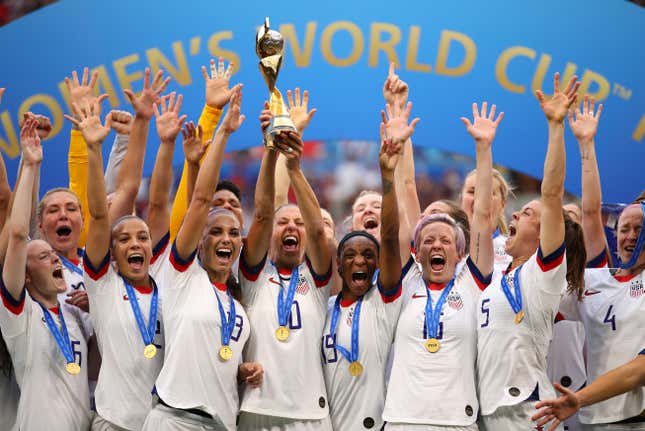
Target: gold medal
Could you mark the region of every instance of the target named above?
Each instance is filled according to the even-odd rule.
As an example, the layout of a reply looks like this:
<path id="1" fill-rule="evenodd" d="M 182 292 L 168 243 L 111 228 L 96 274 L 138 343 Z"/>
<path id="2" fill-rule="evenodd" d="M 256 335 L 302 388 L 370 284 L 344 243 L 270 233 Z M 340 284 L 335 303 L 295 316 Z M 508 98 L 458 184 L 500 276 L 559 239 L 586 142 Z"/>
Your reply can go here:
<path id="1" fill-rule="evenodd" d="M 149 359 L 153 358 L 156 354 L 157 353 L 157 349 L 153 344 L 149 344 L 145 346 L 144 351 L 144 356 Z"/>
<path id="2" fill-rule="evenodd" d="M 233 353 L 232 349 L 228 346 L 222 346 L 219 350 L 219 354 L 220 358 L 224 361 L 228 361 L 229 360 L 233 357 Z"/>
<path id="3" fill-rule="evenodd" d="M 433 338 L 431 338 L 426 340 L 425 345 L 426 350 L 431 353 L 435 353 L 439 351 L 440 347 L 440 343 L 437 339 Z"/>
<path id="4" fill-rule="evenodd" d="M 284 326 L 280 326 L 275 330 L 275 335 L 278 340 L 283 342 L 287 340 L 290 332 L 288 327 Z"/>
<path id="5" fill-rule="evenodd" d="M 516 313 L 514 321 L 515 324 L 518 325 L 521 323 L 524 317 L 524 314 L 523 310 L 521 310 Z"/>
<path id="6" fill-rule="evenodd" d="M 349 371 L 352 376 L 355 377 L 359 376 L 363 372 L 363 368 L 362 364 L 358 361 L 356 361 L 349 364 Z"/>
<path id="7" fill-rule="evenodd" d="M 74 362 L 70 362 L 66 364 L 66 370 L 69 374 L 74 375 L 79 374 L 81 370 L 80 366 L 76 363 Z"/>

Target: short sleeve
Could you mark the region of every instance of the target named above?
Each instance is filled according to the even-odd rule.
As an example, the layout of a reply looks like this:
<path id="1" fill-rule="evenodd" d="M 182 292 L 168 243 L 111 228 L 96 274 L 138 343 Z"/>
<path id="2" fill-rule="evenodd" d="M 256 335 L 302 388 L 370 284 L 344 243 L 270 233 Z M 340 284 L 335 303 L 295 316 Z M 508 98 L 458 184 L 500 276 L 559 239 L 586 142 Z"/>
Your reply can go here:
<path id="1" fill-rule="evenodd" d="M 0 295 L 2 298 L 2 311 L 0 311 L 0 326 L 4 338 L 11 338 L 17 336 L 26 332 L 27 328 L 27 323 L 29 316 L 31 304 L 31 298 L 26 296 L 26 289 L 23 289 L 19 299 L 13 298 L 6 288 L 4 282 L 0 276 Z"/>

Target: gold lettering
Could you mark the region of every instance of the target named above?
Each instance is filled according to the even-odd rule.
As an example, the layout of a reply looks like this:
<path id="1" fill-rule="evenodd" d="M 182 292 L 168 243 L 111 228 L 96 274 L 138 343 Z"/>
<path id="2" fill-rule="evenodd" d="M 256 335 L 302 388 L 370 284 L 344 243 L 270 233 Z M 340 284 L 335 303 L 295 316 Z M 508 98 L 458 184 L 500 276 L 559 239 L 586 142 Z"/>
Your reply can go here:
<path id="1" fill-rule="evenodd" d="M 632 139 L 638 142 L 642 140 L 645 135 L 645 113 L 641 118 L 638 125 L 637 126 L 632 135 Z"/>
<path id="2" fill-rule="evenodd" d="M 134 82 L 143 78 L 143 73 L 141 70 L 137 70 L 136 72 L 129 74 L 126 71 L 127 66 L 136 63 L 140 61 L 139 54 L 133 54 L 114 61 L 113 65 L 117 78 L 122 89 L 131 89 L 131 84 Z"/>
<path id="3" fill-rule="evenodd" d="M 400 63 L 395 47 L 400 43 L 402 34 L 400 29 L 395 25 L 384 23 L 372 23 L 371 25 L 369 53 L 368 58 L 368 65 L 371 67 L 377 67 L 379 51 L 385 52 L 387 60 L 387 64 L 394 62 L 398 66 Z M 389 36 L 385 41 L 381 38 L 384 33 L 389 34 Z"/>
<path id="4" fill-rule="evenodd" d="M 534 60 L 536 56 L 536 52 L 529 48 L 522 46 L 515 46 L 508 48 L 501 53 L 497 61 L 495 69 L 496 78 L 500 85 L 505 89 L 512 92 L 521 94 L 525 92 L 526 88 L 525 86 L 510 81 L 507 71 L 510 61 L 517 57 L 526 57 L 532 60 Z"/>
<path id="5" fill-rule="evenodd" d="M 188 67 L 184 50 L 181 41 L 177 41 L 172 44 L 173 53 L 178 66 L 176 68 L 166 56 L 157 48 L 148 49 L 146 52 L 147 59 L 151 69 L 152 76 L 154 76 L 162 67 L 179 85 L 184 86 L 188 85 L 192 82 L 190 72 Z"/>
<path id="6" fill-rule="evenodd" d="M 358 26 L 351 22 L 347 21 L 339 21 L 331 24 L 324 29 L 321 38 L 321 48 L 323 56 L 327 62 L 335 66 L 342 67 L 346 67 L 356 63 L 362 54 L 364 49 L 364 38 Z M 350 35 L 352 39 L 352 50 L 349 56 L 345 58 L 338 58 L 332 51 L 331 42 L 335 33 L 342 30 L 347 31 Z"/>
<path id="7" fill-rule="evenodd" d="M 406 66 L 405 66 L 407 70 L 423 72 L 427 73 L 431 72 L 431 65 L 428 64 L 418 63 L 417 60 L 419 45 L 421 30 L 419 26 L 411 26 L 408 41 L 407 51 L 406 58 Z"/>
<path id="8" fill-rule="evenodd" d="M 470 71 L 474 65 L 476 57 L 476 47 L 474 41 L 469 37 L 462 33 L 444 30 L 441 35 L 438 54 L 435 69 L 437 74 L 455 77 L 464 75 Z M 462 45 L 465 51 L 465 55 L 461 64 L 455 67 L 448 68 L 447 63 L 449 54 L 450 46 L 453 41 Z"/>
<path id="9" fill-rule="evenodd" d="M 51 112 L 52 130 L 47 139 L 51 139 L 59 133 L 62 127 L 64 119 L 62 109 L 56 100 L 52 97 L 46 94 L 37 94 L 31 96 L 20 105 L 18 112 L 18 118 L 21 118 L 25 112 L 30 111 L 33 105 L 40 104 L 45 106 Z"/>
<path id="10" fill-rule="evenodd" d="M 581 80 L 581 84 L 579 88 L 579 95 L 587 95 L 591 98 L 592 97 L 597 101 L 601 101 L 607 98 L 609 94 L 610 90 L 610 84 L 608 80 L 603 76 L 597 73 L 587 69 L 584 73 Z M 598 90 L 592 93 L 587 92 L 594 82 L 598 85 Z"/>
<path id="11" fill-rule="evenodd" d="M 1 138 L 0 139 L 0 149 L 6 153 L 8 157 L 13 159 L 20 155 L 20 150 L 16 133 L 15 129 L 8 111 L 4 111 L 0 116 L 0 120 L 3 126 L 7 133 L 8 142 Z"/>
<path id="12" fill-rule="evenodd" d="M 220 47 L 220 42 L 224 40 L 228 40 L 233 39 L 233 31 L 223 31 L 215 33 L 209 38 L 208 45 L 208 49 L 211 56 L 216 57 L 222 57 L 228 61 L 228 62 L 233 63 L 233 72 L 237 71 L 241 65 L 241 61 L 239 56 L 235 52 L 224 49 Z"/>
<path id="13" fill-rule="evenodd" d="M 314 39 L 317 26 L 317 22 L 308 22 L 306 28 L 304 42 L 304 46 L 302 50 L 293 24 L 284 24 L 280 26 L 280 33 L 282 34 L 285 41 L 285 46 L 290 46 L 291 51 L 296 65 L 298 67 L 307 67 L 310 65 Z"/>

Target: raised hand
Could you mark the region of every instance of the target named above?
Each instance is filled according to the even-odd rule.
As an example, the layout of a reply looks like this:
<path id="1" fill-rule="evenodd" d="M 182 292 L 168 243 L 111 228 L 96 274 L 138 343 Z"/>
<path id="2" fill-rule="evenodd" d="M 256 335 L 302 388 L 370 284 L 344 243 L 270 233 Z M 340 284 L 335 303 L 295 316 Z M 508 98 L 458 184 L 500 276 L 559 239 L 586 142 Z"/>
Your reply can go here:
<path id="1" fill-rule="evenodd" d="M 52 130 L 52 126 L 51 122 L 49 118 L 43 115 L 39 115 L 29 112 L 25 112 L 22 120 L 20 121 L 19 126 L 21 129 L 25 120 L 29 118 L 34 118 L 37 122 L 36 131 L 40 139 L 43 140 L 48 137 Z"/>
<path id="2" fill-rule="evenodd" d="M 22 157 L 25 164 L 35 165 L 40 163 L 42 161 L 43 155 L 41 144 L 41 140 L 36 131 L 38 122 L 35 118 L 31 117 L 26 119 L 20 133 L 20 142 L 22 150 Z"/>
<path id="3" fill-rule="evenodd" d="M 554 387 L 564 395 L 557 399 L 541 401 L 536 404 L 536 409 L 541 409 L 538 413 L 532 416 L 532 420 L 539 422 L 536 424 L 540 427 L 544 426 L 550 422 L 552 422 L 548 431 L 554 431 L 563 421 L 572 416 L 580 409 L 580 401 L 574 392 L 555 382 Z"/>
<path id="4" fill-rule="evenodd" d="M 304 149 L 304 145 L 300 136 L 297 132 L 289 131 L 284 131 L 277 135 L 274 141 L 276 147 L 285 157 L 287 170 L 299 169 L 303 150 Z"/>
<path id="5" fill-rule="evenodd" d="M 214 59 L 210 59 L 210 78 L 205 66 L 201 67 L 202 74 L 205 80 L 205 90 L 206 104 L 213 108 L 222 110 L 229 101 L 232 93 L 237 86 L 229 90 L 229 82 L 234 64 L 230 63 L 226 69 L 224 59 L 220 57 L 216 68 Z"/>
<path id="6" fill-rule="evenodd" d="M 295 104 L 294 101 L 292 91 L 288 89 L 287 95 L 289 106 L 289 114 L 295 125 L 301 136 L 318 109 L 314 108 L 307 112 L 309 94 L 306 89 L 303 93 L 302 100 L 300 97 L 300 88 L 295 88 Z"/>
<path id="7" fill-rule="evenodd" d="M 460 117 L 461 121 L 466 125 L 468 133 L 472 136 L 478 145 L 490 146 L 495 138 L 496 130 L 504 115 L 504 111 L 500 113 L 495 120 L 496 106 L 493 104 L 487 117 L 487 102 L 483 102 L 480 114 L 477 103 L 473 103 L 472 107 L 473 113 L 473 124 L 467 117 Z"/>
<path id="8" fill-rule="evenodd" d="M 153 104 L 160 102 L 160 95 L 166 88 L 170 81 L 170 77 L 168 77 L 162 81 L 163 75 L 163 71 L 159 70 L 155 76 L 153 83 L 150 86 L 150 69 L 146 67 L 144 75 L 144 87 L 142 92 L 137 96 L 129 89 L 123 90 L 126 95 L 132 104 L 135 112 L 135 115 L 147 120 L 151 119 L 154 113 Z"/>
<path id="9" fill-rule="evenodd" d="M 132 127 L 133 115 L 126 111 L 113 110 L 109 113 L 111 113 L 112 124 L 111 125 L 112 129 L 119 135 L 129 135 L 131 131 Z"/>
<path id="10" fill-rule="evenodd" d="M 381 139 L 381 145 L 379 153 L 379 162 L 380 168 L 383 173 L 393 173 L 400 159 L 403 152 L 403 142 L 393 142 L 391 138 Z M 385 127 L 384 123 L 381 123 L 381 135 L 383 136 L 385 131 Z"/>
<path id="11" fill-rule="evenodd" d="M 270 110 L 270 106 L 268 102 L 266 101 L 265 100 L 263 110 L 260 115 L 259 118 L 261 130 L 263 135 L 266 131 L 266 130 L 269 126 L 273 115 Z"/>
<path id="12" fill-rule="evenodd" d="M 386 103 L 392 106 L 397 105 L 402 110 L 407 102 L 409 94 L 409 89 L 407 83 L 401 80 L 397 74 L 395 74 L 395 65 L 393 61 L 390 64 L 388 75 L 383 87 L 383 93 Z"/>
<path id="13" fill-rule="evenodd" d="M 230 100 L 230 105 L 227 113 L 222 121 L 221 126 L 220 126 L 225 133 L 232 134 L 240 127 L 246 117 L 241 114 L 242 90 L 241 85 L 234 87 Z"/>
<path id="14" fill-rule="evenodd" d="M 416 124 L 421 120 L 418 118 L 414 118 L 408 125 L 408 121 L 411 113 L 412 103 L 408 102 L 405 110 L 401 107 L 395 104 L 395 105 L 386 104 L 386 112 L 381 110 L 382 122 L 385 128 L 382 128 L 382 140 L 389 139 L 394 143 L 404 143 L 413 134 Z"/>
<path id="15" fill-rule="evenodd" d="M 83 70 L 82 80 L 80 82 L 76 71 L 72 71 L 72 79 L 65 77 L 65 83 L 69 91 L 71 104 L 75 103 L 79 106 L 81 106 L 85 100 L 90 104 L 92 104 L 93 100 L 97 97 L 94 92 L 94 88 L 98 77 L 98 71 L 93 72 L 88 83 L 89 70 L 86 66 Z"/>
<path id="16" fill-rule="evenodd" d="M 111 125 L 111 114 L 106 115 L 105 125 L 101 124 L 99 116 L 99 105 L 108 95 L 102 95 L 91 104 L 86 99 L 82 105 L 74 104 L 72 106 L 76 118 L 66 114 L 65 117 L 79 128 L 88 147 L 89 148 L 100 146 L 109 133 Z"/>
<path id="17" fill-rule="evenodd" d="M 162 97 L 159 104 L 155 103 L 153 104 L 155 113 L 157 131 L 161 142 L 175 142 L 177 136 L 180 132 L 187 115 L 178 116 L 182 104 L 183 96 L 180 94 L 175 101 L 176 92 L 172 92 L 170 95 Z M 159 107 L 161 107 L 161 114 L 159 111 Z"/>
<path id="18" fill-rule="evenodd" d="M 576 138 L 580 141 L 591 141 L 595 136 L 597 129 L 600 116 L 603 109 L 603 104 L 599 105 L 596 113 L 594 115 L 595 105 L 595 99 L 585 96 L 581 107 L 578 107 L 578 111 L 568 110 L 569 127 Z"/>
<path id="19" fill-rule="evenodd" d="M 576 102 L 577 96 L 577 91 L 581 83 L 577 81 L 577 76 L 572 76 L 563 93 L 560 89 L 560 75 L 556 72 L 554 76 L 554 94 L 549 100 L 541 90 L 536 90 L 536 96 L 540 104 L 540 106 L 549 122 L 562 123 L 570 107 Z"/>
<path id="20" fill-rule="evenodd" d="M 183 148 L 185 160 L 190 164 L 196 164 L 198 165 L 206 150 L 209 144 L 203 145 L 202 142 L 202 138 L 203 134 L 201 126 L 195 127 L 193 121 L 189 121 L 181 131 L 183 139 Z"/>

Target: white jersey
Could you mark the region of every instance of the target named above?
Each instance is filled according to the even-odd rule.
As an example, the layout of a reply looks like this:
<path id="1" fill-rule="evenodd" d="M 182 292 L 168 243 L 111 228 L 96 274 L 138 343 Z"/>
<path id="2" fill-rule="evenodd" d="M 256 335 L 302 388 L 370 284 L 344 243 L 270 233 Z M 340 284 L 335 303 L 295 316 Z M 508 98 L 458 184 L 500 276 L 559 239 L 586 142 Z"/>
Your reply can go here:
<path id="1" fill-rule="evenodd" d="M 554 322 L 561 297 L 566 288 L 566 269 L 565 248 L 564 244 L 549 256 L 543 257 L 540 249 L 521 266 L 520 283 L 524 317 L 520 324 L 514 324 L 516 315 L 504 293 L 501 286 L 501 274 L 495 272 L 491 284 L 482 294 L 477 309 L 479 323 L 478 328 L 478 356 L 479 398 L 483 415 L 492 415 L 500 406 L 512 406 L 533 398 L 544 400 L 555 398 L 555 393 L 547 374 L 547 363 L 546 358 L 553 331 Z M 514 278 L 517 268 L 506 274 L 511 295 L 515 296 Z"/>
<path id="2" fill-rule="evenodd" d="M 87 342 L 81 329 L 81 323 L 63 308 L 63 313 L 75 361 L 81 368 L 80 374 L 72 375 L 66 372 L 66 360 L 57 343 L 46 324 L 41 306 L 23 291 L 22 298 L 17 302 L 9 293 L 1 282 L 0 289 L 3 304 L 0 308 L 0 326 L 11 357 L 20 391 L 20 398 L 16 422 L 17 429 L 26 430 L 49 430 L 54 431 L 85 430 L 89 428 L 91 419 L 87 373 Z M 59 308 L 49 310 L 53 320 L 59 325 Z"/>
<path id="3" fill-rule="evenodd" d="M 642 329 L 645 322 L 645 290 L 643 282 L 645 271 L 631 276 L 615 276 L 606 268 L 585 270 L 585 289 L 582 302 L 568 296 L 559 309 L 566 319 L 581 320 L 584 325 L 586 333 L 587 383 L 589 384 L 605 373 L 632 360 L 645 345 L 645 334 Z M 639 415 L 645 408 L 645 387 L 640 387 L 631 391 L 596 404 L 581 408 L 579 415 L 581 422 L 587 424 L 599 424 L 615 422 Z"/>
<path id="4" fill-rule="evenodd" d="M 494 258 L 494 270 L 500 272 L 505 271 L 512 262 L 512 257 L 507 254 L 505 248 L 506 241 L 508 237 L 506 235 L 500 234 L 498 230 L 496 230 L 493 236 Z"/>
<path id="5" fill-rule="evenodd" d="M 396 330 L 394 345 L 394 360 L 388 387 L 383 419 L 389 423 L 425 424 L 453 426 L 466 426 L 474 423 L 477 417 L 478 405 L 476 390 L 476 355 L 477 351 L 476 308 L 480 292 L 479 284 L 485 285 L 491 280 L 484 280 L 469 261 L 456 276 L 454 284 L 442 308 L 437 337 L 440 342 L 440 350 L 432 354 L 426 350 L 425 343 L 427 336 L 425 316 L 427 297 L 430 293 L 434 310 L 445 286 L 428 287 L 417 265 L 412 265 L 403 279 L 403 289 L 402 308 Z"/>
<path id="6" fill-rule="evenodd" d="M 579 322 L 557 319 L 553 329 L 553 338 L 549 347 L 547 358 L 547 374 L 551 382 L 558 382 L 563 386 L 575 392 L 581 388 L 586 383 L 586 371 L 583 351 L 585 340 L 585 332 L 583 324 Z"/>
<path id="7" fill-rule="evenodd" d="M 15 373 L 11 365 L 11 370 L 7 371 L 0 367 L 0 430 L 11 430 L 15 422 L 18 408 L 20 393 L 15 377 Z M 10 362 L 10 357 L 6 359 Z"/>
<path id="8" fill-rule="evenodd" d="M 233 352 L 233 357 L 227 361 L 220 360 L 219 353 L 221 345 L 221 320 L 218 303 L 218 297 L 229 320 L 230 317 L 230 302 L 227 293 L 214 286 L 193 253 L 185 262 L 178 257 L 174 244 L 159 282 L 164 285 L 162 300 L 165 335 L 167 346 L 164 364 L 156 383 L 157 393 L 165 403 L 177 409 L 198 409 L 223 422 L 229 430 L 234 430 L 239 407 L 237 375 L 239 365 L 243 362 L 242 355 L 244 346 L 249 337 L 250 327 L 247 315 L 239 302 L 235 301 L 235 324 L 229 345 Z"/>
<path id="9" fill-rule="evenodd" d="M 275 331 L 279 326 L 277 307 L 279 290 L 283 289 L 286 295 L 291 276 L 291 270 L 281 274 L 274 265 L 265 258 L 256 268 L 247 268 L 243 255 L 240 261 L 240 280 L 244 302 L 252 327 L 251 335 L 245 351 L 245 360 L 261 363 L 264 369 L 263 383 L 260 389 L 245 389 L 240 410 L 256 414 L 296 419 L 324 419 L 329 413 L 320 356 L 320 341 L 324 326 L 331 279 L 331 261 L 326 275 L 316 275 L 307 257 L 298 267 L 300 273 L 287 327 L 291 330 L 288 339 L 283 342 L 276 339 Z"/>
<path id="10" fill-rule="evenodd" d="M 331 319 L 335 303 L 331 303 L 328 309 L 321 345 L 324 374 L 333 429 L 340 430 L 381 429 L 383 422 L 382 416 L 385 400 L 386 384 L 385 375 L 389 352 L 401 306 L 401 286 L 391 292 L 383 293 L 376 284 L 364 295 L 359 316 L 359 360 L 364 370 L 359 376 L 353 377 L 349 371 L 349 362 L 341 352 L 337 350 L 336 345 L 342 346 L 351 354 L 352 328 L 357 302 L 348 303 L 341 298 L 339 315 L 335 335 L 330 334 Z M 413 262 L 411 258 L 409 265 Z"/>
<path id="11" fill-rule="evenodd" d="M 84 251 L 83 249 L 78 249 L 79 258 L 73 261 L 64 257 L 60 253 L 58 256 L 63 266 L 63 275 L 67 288 L 65 292 L 58 295 L 58 300 L 60 304 L 66 304 L 68 311 L 76 318 L 81 320 L 85 338 L 89 339 L 93 332 L 92 320 L 89 313 L 84 311 L 78 307 L 65 303 L 70 298 L 68 294 L 81 290 L 82 291 L 86 290 L 83 273 L 82 255 Z"/>
<path id="12" fill-rule="evenodd" d="M 85 256 L 84 261 L 84 282 L 88 292 L 92 317 L 102 361 L 95 394 L 96 410 L 101 417 L 113 424 L 129 430 L 140 430 L 152 406 L 152 392 L 155 382 L 163 363 L 165 345 L 163 336 L 162 315 L 162 308 L 160 299 L 158 306 L 155 336 L 153 342 L 157 349 L 157 355 L 149 360 L 143 354 L 145 346 L 133 312 L 123 278 L 118 274 L 110 263 L 110 252 L 95 269 Z M 142 286 L 132 286 L 146 326 L 148 322 L 153 288 Z M 168 238 L 165 237 L 155 250 L 149 272 L 154 279 L 167 248 Z M 157 282 L 159 300 L 164 286 Z"/>

